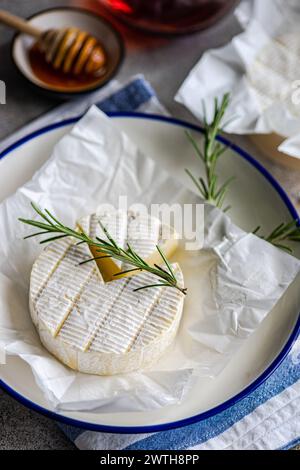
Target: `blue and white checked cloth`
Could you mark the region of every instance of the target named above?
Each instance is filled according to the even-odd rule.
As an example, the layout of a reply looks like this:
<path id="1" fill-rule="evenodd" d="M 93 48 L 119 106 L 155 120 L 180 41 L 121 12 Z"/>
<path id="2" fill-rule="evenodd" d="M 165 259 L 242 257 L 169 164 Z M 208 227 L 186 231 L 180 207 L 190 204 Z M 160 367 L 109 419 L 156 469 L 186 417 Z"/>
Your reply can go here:
<path id="1" fill-rule="evenodd" d="M 300 442 L 300 339 L 294 346 L 293 350 L 271 377 L 245 398 L 221 413 L 205 420 L 182 428 L 151 434 L 113 434 L 88 431 L 62 424 L 58 424 L 79 449 L 88 450 L 174 450 L 178 449 L 213 450 L 230 449 L 240 450 L 253 449 L 257 450 L 280 449 L 288 449 Z M 142 76 L 137 76 L 122 86 L 115 81 L 99 92 L 92 94 L 89 98 L 74 103 L 63 105 L 22 129 L 10 139 L 14 141 L 25 134 L 52 122 L 61 120 L 84 112 L 90 104 L 95 103 L 105 112 L 116 111 L 140 111 L 167 114 L 158 101 L 153 90 Z M 11 142 L 7 140 L 0 146 L 7 147 Z"/>

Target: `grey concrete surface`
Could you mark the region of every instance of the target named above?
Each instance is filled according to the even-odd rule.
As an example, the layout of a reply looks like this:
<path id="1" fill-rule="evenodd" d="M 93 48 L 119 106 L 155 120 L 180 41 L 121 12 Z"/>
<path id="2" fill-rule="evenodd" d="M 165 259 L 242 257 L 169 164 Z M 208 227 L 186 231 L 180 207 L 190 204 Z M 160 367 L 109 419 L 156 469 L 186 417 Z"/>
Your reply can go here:
<path id="1" fill-rule="evenodd" d="M 72 450 L 76 448 L 63 433 L 55 422 L 26 408 L 0 390 L 0 450 Z"/>
<path id="2" fill-rule="evenodd" d="M 209 48 L 216 47 L 227 42 L 232 36 L 238 32 L 239 28 L 234 18 L 230 16 L 208 32 L 185 37 L 168 39 L 148 36 L 130 30 L 124 27 L 119 28 L 126 39 L 127 53 L 123 66 L 116 77 L 121 80 L 125 79 L 136 73 L 142 72 L 155 88 L 160 99 L 174 116 L 191 119 L 189 113 L 173 101 L 174 94 L 189 71 L 199 58 L 202 52 Z M 0 390 L 0 449 L 75 449 L 53 421 L 25 408 Z M 55 106 L 57 102 L 43 97 L 34 91 L 17 75 L 10 58 L 10 43 L 13 33 L 5 27 L 0 26 L 0 80 L 5 80 L 7 87 L 7 104 L 0 107 L 0 139 L 8 135 L 21 126 Z M 0 7 L 25 17 L 45 8 L 61 5 L 81 5 L 91 9 L 99 8 L 96 1 L 28 0 L 0 0 Z"/>

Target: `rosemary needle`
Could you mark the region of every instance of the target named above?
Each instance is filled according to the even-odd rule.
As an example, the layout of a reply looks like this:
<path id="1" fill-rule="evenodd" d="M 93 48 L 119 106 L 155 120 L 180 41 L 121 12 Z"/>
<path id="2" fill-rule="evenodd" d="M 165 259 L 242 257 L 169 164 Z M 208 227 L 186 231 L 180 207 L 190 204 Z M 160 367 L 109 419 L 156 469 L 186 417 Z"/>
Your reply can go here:
<path id="1" fill-rule="evenodd" d="M 145 271 L 151 273 L 159 279 L 159 282 L 143 286 L 134 290 L 139 290 L 161 286 L 175 288 L 185 295 L 187 293 L 187 289 L 178 285 L 178 282 L 172 267 L 166 258 L 159 246 L 156 247 L 166 268 L 157 265 L 151 266 L 137 254 L 129 244 L 127 244 L 127 249 L 120 248 L 104 226 L 99 222 L 107 238 L 107 240 L 98 237 L 94 240 L 83 232 L 74 230 L 64 225 L 59 221 L 46 208 L 43 212 L 35 203 L 31 202 L 32 207 L 42 220 L 34 220 L 18 218 L 23 223 L 37 228 L 41 230 L 25 237 L 25 239 L 41 235 L 51 235 L 39 242 L 43 244 L 67 237 L 72 237 L 80 241 L 78 244 L 85 243 L 96 248 L 99 253 L 98 257 L 91 258 L 80 264 L 107 257 L 116 259 L 132 266 L 134 268 L 117 274 L 119 275 L 134 271 Z"/>

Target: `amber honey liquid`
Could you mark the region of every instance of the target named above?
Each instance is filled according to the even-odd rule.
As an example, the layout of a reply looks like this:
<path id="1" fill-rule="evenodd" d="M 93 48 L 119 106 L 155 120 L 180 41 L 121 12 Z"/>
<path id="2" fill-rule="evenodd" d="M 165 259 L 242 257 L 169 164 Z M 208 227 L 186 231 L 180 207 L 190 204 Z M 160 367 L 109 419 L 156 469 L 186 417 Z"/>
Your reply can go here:
<path id="1" fill-rule="evenodd" d="M 35 76 L 45 84 L 58 91 L 81 91 L 87 88 L 91 87 L 99 82 L 99 77 L 89 75 L 81 74 L 78 76 L 74 76 L 71 74 L 66 74 L 59 70 L 55 70 L 52 65 L 46 62 L 45 57 L 40 51 L 36 43 L 28 51 L 30 65 Z"/>

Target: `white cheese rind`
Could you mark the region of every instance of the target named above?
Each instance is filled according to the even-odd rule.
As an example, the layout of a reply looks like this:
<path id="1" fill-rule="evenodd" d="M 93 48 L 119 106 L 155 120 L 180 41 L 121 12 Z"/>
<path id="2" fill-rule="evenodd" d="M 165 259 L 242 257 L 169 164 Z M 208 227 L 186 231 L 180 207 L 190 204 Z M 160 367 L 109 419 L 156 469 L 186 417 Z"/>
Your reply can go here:
<path id="1" fill-rule="evenodd" d="M 184 297 L 178 290 L 166 287 L 152 288 L 134 292 L 134 289 L 150 283 L 157 283 L 157 278 L 150 274 L 143 272 L 134 277 L 122 278 L 105 284 L 94 262 L 78 266 L 78 263 L 90 257 L 88 248 L 82 245 L 76 246 L 71 240 L 63 239 L 52 243 L 44 250 L 34 264 L 31 275 L 30 294 L 30 307 L 32 318 L 39 332 L 41 340 L 45 347 L 62 362 L 73 369 L 90 374 L 109 375 L 128 372 L 147 367 L 158 360 L 174 339 L 180 322 Z M 180 284 L 183 284 L 183 277 L 179 266 L 173 265 Z"/>

